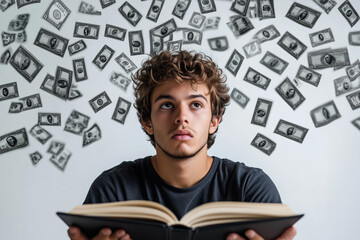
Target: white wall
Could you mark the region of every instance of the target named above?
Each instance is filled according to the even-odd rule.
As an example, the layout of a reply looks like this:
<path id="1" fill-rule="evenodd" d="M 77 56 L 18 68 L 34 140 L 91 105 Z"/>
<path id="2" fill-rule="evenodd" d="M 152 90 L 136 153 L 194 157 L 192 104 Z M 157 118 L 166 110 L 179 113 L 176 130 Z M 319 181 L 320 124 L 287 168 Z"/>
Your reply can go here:
<path id="1" fill-rule="evenodd" d="M 130 1 L 144 16 L 135 28 L 127 22 L 117 10 L 124 0 L 102 10 L 98 0 L 86 0 L 102 12 L 102 16 L 92 16 L 78 13 L 79 1 L 63 0 L 72 12 L 60 31 L 41 18 L 51 1 L 45 1 L 17 9 L 16 4 L 0 15 L 0 31 L 7 31 L 8 23 L 19 13 L 31 13 L 30 21 L 26 29 L 28 40 L 23 45 L 45 65 L 31 85 L 9 65 L 0 64 L 0 84 L 17 81 L 21 98 L 39 92 L 44 106 L 40 108 L 16 114 L 8 114 L 10 104 L 14 99 L 0 102 L 1 121 L 0 136 L 25 126 L 30 144 L 26 147 L 0 155 L 0 187 L 1 191 L 0 212 L 0 239 L 67 239 L 66 226 L 55 214 L 56 210 L 69 211 L 74 205 L 81 204 L 91 183 L 102 171 L 122 162 L 153 154 L 154 150 L 142 131 L 137 120 L 135 108 L 131 109 L 124 126 L 110 119 L 119 96 L 134 102 L 130 86 L 126 92 L 109 82 L 112 70 L 125 73 L 113 59 L 123 52 L 129 56 L 128 35 L 124 42 L 104 37 L 105 24 L 117 25 L 130 30 L 143 30 L 146 53 L 150 51 L 149 30 L 173 17 L 179 27 L 190 27 L 188 23 L 193 11 L 199 12 L 197 1 L 193 0 L 183 20 L 170 15 L 176 1 L 167 1 L 156 24 L 145 17 L 152 1 Z M 314 49 L 348 47 L 351 63 L 358 59 L 360 48 L 348 44 L 348 32 L 359 30 L 359 22 L 352 29 L 337 9 L 343 1 L 339 1 L 328 15 L 311 0 L 300 2 L 321 12 L 320 18 L 311 30 L 289 20 L 285 16 L 293 1 L 275 0 L 276 18 L 264 20 L 251 19 L 255 29 L 236 39 L 226 24 L 234 13 L 230 11 L 231 1 L 216 1 L 217 12 L 204 15 L 221 17 L 219 29 L 204 32 L 201 46 L 188 44 L 185 48 L 203 51 L 214 59 L 227 75 L 230 89 L 236 87 L 250 97 L 250 101 L 244 110 L 232 101 L 227 109 L 214 146 L 210 150 L 210 154 L 228 158 L 264 169 L 277 185 L 283 201 L 299 213 L 305 213 L 305 217 L 296 225 L 298 232 L 296 239 L 356 239 L 359 208 L 358 204 L 360 176 L 359 147 L 359 131 L 350 122 L 360 116 L 359 110 L 352 110 L 344 95 L 335 97 L 333 80 L 346 74 L 344 69 L 335 71 L 331 69 L 319 70 L 322 76 L 319 86 L 315 87 L 304 82 L 299 89 L 307 100 L 294 112 L 274 90 L 286 76 L 293 80 L 301 63 L 308 67 L 307 52 L 313 51 L 308 34 L 331 27 L 336 41 Z M 223 68 L 235 48 L 245 56 L 242 46 L 250 41 L 258 30 L 273 23 L 281 34 L 289 31 L 308 46 L 306 52 L 297 60 L 280 48 L 277 42 L 280 38 L 262 44 L 262 54 L 244 60 L 236 78 Z M 88 49 L 71 57 L 68 52 L 62 58 L 33 45 L 40 27 L 69 39 L 70 44 L 80 39 L 73 37 L 74 24 L 78 21 L 101 25 L 99 40 L 85 40 Z M 72 70 L 72 59 L 85 58 L 89 79 L 75 84 L 84 96 L 75 100 L 65 102 L 41 90 L 40 86 L 47 73 L 54 75 L 57 65 Z M 89 127 L 96 123 L 101 127 L 102 140 L 82 148 L 82 137 L 64 131 L 64 124 L 73 109 L 90 116 Z M 44 146 L 29 134 L 30 129 L 36 124 L 38 112 L 57 112 L 62 114 L 62 126 L 44 126 L 53 136 Z M 334 100 L 341 114 L 341 118 L 321 128 L 315 128 L 310 116 L 310 110 L 330 100 Z M 280 118 L 310 129 L 304 141 L 300 144 L 273 133 Z M 52 140 L 65 141 L 67 149 L 73 153 L 64 171 L 60 171 L 49 160 L 51 155 L 45 152 Z M 266 128 L 249 123 L 258 97 L 272 100 L 273 106 Z M 269 70 L 259 63 L 264 53 L 269 50 L 290 63 L 281 76 Z M 270 86 L 264 91 L 244 81 L 243 77 L 250 65 L 272 79 Z M 278 143 L 275 151 L 269 156 L 249 145 L 258 131 Z M 105 43 L 116 51 L 112 59 L 102 72 L 91 61 Z M 105 89 L 113 103 L 95 114 L 87 102 Z M 207 38 L 227 35 L 230 46 L 225 52 L 210 51 Z M 37 150 L 43 155 L 43 159 L 35 166 L 31 163 L 29 154 Z M 130 56 L 138 67 L 146 55 Z M 350 1 L 360 14 L 360 1 Z M 10 45 L 13 52 L 18 48 L 19 42 Z M 0 47 L 1 54 L 8 47 Z"/>

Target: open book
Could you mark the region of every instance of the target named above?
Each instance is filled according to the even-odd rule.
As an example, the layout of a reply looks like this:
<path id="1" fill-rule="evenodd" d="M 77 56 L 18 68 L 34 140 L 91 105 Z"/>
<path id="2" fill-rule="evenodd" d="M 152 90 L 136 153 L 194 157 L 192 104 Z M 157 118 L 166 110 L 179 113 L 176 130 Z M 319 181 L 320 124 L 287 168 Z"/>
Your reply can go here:
<path id="1" fill-rule="evenodd" d="M 196 240 L 221 239 L 225 239 L 228 234 L 235 231 L 241 235 L 248 229 L 253 229 L 259 233 L 264 239 L 273 239 L 279 236 L 286 229 L 291 226 L 304 215 L 296 215 L 288 206 L 283 204 L 265 203 L 232 202 L 228 201 L 207 203 L 199 206 L 186 213 L 179 221 L 172 211 L 161 204 L 150 201 L 136 200 L 132 201 L 92 204 L 86 204 L 78 206 L 73 209 L 68 213 L 58 212 L 59 217 L 69 226 L 73 225 L 80 227 L 81 230 L 90 237 L 95 236 L 101 228 L 106 227 L 113 229 L 123 229 L 127 231 L 133 240 L 142 240 L 155 239 L 159 240 L 190 239 Z"/>

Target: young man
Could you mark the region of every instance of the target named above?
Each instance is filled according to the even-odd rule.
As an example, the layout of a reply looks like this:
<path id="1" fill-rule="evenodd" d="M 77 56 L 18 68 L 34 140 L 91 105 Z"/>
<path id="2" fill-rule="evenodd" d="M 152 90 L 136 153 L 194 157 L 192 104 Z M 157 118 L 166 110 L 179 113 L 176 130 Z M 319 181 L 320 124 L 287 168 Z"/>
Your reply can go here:
<path id="1" fill-rule="evenodd" d="M 225 84 L 226 79 L 222 72 L 210 58 L 201 54 L 182 51 L 176 53 L 164 52 L 143 63 L 142 68 L 133 76 L 137 113 L 143 129 L 156 149 L 156 155 L 129 162 L 123 162 L 119 165 L 102 173 L 93 183 L 86 198 L 84 203 L 94 203 L 133 200 L 149 200 L 158 202 L 168 207 L 180 218 L 191 209 L 206 202 L 219 201 L 272 202 L 277 203 L 281 202 L 277 189 L 271 180 L 262 170 L 248 167 L 241 163 L 216 157 L 208 156 L 207 151 L 214 142 L 217 129 L 229 101 L 228 88 Z M 105 227 L 94 239 L 128 240 L 131 236 L 123 230 L 112 231 Z M 72 240 L 81 240 L 88 239 L 75 227 L 70 227 L 68 233 Z M 296 231 L 293 227 L 286 230 L 278 240 L 286 240 L 291 239 L 296 235 Z M 263 238 L 250 229 L 245 235 L 252 240 L 259 240 Z M 228 239 L 244 239 L 236 234 L 229 234 Z"/>

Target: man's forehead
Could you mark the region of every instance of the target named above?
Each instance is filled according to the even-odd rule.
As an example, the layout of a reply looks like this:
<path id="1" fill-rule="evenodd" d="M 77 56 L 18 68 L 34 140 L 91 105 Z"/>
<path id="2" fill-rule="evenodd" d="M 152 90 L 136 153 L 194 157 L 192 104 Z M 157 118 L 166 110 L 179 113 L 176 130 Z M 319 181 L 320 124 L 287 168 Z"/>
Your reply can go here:
<path id="1" fill-rule="evenodd" d="M 153 89 L 151 98 L 153 103 L 159 96 L 165 96 L 171 98 L 177 99 L 178 98 L 191 98 L 200 97 L 202 96 L 206 98 L 208 97 L 210 92 L 209 89 L 206 84 L 202 83 L 194 83 L 196 84 L 186 83 L 169 82 L 158 86 Z"/>

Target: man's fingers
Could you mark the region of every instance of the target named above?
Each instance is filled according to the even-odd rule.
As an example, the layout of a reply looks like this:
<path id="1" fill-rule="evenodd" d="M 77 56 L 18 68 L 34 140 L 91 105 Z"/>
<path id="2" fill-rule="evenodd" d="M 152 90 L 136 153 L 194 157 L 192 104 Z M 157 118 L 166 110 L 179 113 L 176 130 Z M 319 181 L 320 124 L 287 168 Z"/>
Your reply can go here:
<path id="1" fill-rule="evenodd" d="M 97 235 L 92 239 L 95 240 L 106 240 L 110 239 L 110 237 L 112 233 L 111 229 L 107 228 L 102 228 L 104 229 L 101 229 Z"/>
<path id="2" fill-rule="evenodd" d="M 127 234 L 125 230 L 119 230 L 115 231 L 112 235 L 111 233 L 110 240 L 129 240 L 131 239 L 129 235 L 130 234 Z"/>
<path id="3" fill-rule="evenodd" d="M 228 235 L 226 239 L 227 240 L 245 240 L 245 239 L 241 237 L 237 234 L 236 233 L 232 233 Z"/>
<path id="4" fill-rule="evenodd" d="M 292 226 L 293 227 L 288 228 L 277 240 L 292 240 L 295 236 L 297 232 L 296 233 L 296 228 Z"/>
<path id="5" fill-rule="evenodd" d="M 265 240 L 253 230 L 247 230 L 245 233 L 245 234 L 249 239 L 250 240 Z"/>
<path id="6" fill-rule="evenodd" d="M 68 230 L 68 234 L 71 240 L 87 240 L 87 237 L 82 234 L 79 228 L 71 226 Z"/>

